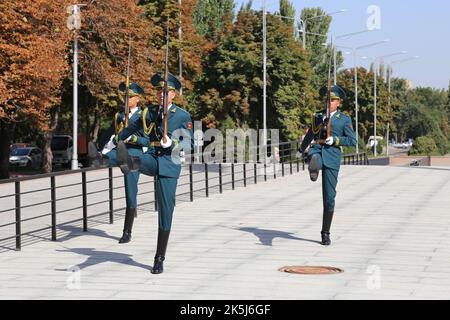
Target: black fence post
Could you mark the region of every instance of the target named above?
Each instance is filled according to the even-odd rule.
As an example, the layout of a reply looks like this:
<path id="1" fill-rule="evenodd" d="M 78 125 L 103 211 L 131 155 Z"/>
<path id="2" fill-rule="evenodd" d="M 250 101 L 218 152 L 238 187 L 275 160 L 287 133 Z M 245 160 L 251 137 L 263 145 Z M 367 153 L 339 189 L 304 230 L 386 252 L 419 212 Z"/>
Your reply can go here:
<path id="1" fill-rule="evenodd" d="M 235 176 L 234 167 L 234 163 L 231 164 L 232 176 L 232 190 L 235 190 Z"/>
<path id="2" fill-rule="evenodd" d="M 264 160 L 264 180 L 266 183 L 267 179 L 267 166 L 265 158 Z"/>
<path id="3" fill-rule="evenodd" d="M 297 170 L 297 174 L 299 171 L 299 157 L 297 157 L 297 153 L 299 152 L 299 142 L 297 142 L 296 145 L 296 158 Z"/>
<path id="4" fill-rule="evenodd" d="M 158 195 L 157 180 L 157 176 L 154 176 L 154 207 L 155 211 L 158 211 Z"/>
<path id="5" fill-rule="evenodd" d="M 222 163 L 219 163 L 219 191 L 221 195 L 223 192 L 223 188 L 222 173 Z"/>
<path id="6" fill-rule="evenodd" d="M 257 164 L 255 161 L 254 166 L 254 183 L 257 184 Z"/>
<path id="7" fill-rule="evenodd" d="M 190 202 L 192 202 L 194 201 L 193 194 L 193 169 L 192 162 L 189 166 L 189 178 L 190 184 L 189 182 L 190 190 Z"/>
<path id="8" fill-rule="evenodd" d="M 56 189 L 55 176 L 51 176 L 50 178 L 51 186 L 51 224 L 52 228 L 51 235 L 52 241 L 56 241 L 56 193 Z"/>
<path id="9" fill-rule="evenodd" d="M 274 158 L 273 168 L 274 172 L 274 179 L 278 178 L 277 177 L 276 172 L 276 161 L 277 163 L 275 156 Z"/>
<path id="10" fill-rule="evenodd" d="M 16 250 L 19 251 L 21 250 L 21 201 L 20 186 L 20 182 L 16 180 L 15 185 L 15 201 L 16 209 L 15 207 L 16 215 Z"/>
<path id="11" fill-rule="evenodd" d="M 247 181 L 246 168 L 246 164 L 244 161 L 243 166 L 243 171 L 244 187 L 248 186 L 247 185 Z"/>
<path id="12" fill-rule="evenodd" d="M 110 224 L 113 224 L 114 222 L 114 214 L 113 187 L 113 168 L 108 168 L 109 189 L 109 216 Z"/>
<path id="13" fill-rule="evenodd" d="M 289 144 L 289 155 L 290 159 L 289 157 L 290 171 L 290 175 L 294 174 L 293 173 L 292 158 L 292 144 Z"/>
<path id="14" fill-rule="evenodd" d="M 82 189 L 83 215 L 83 232 L 87 232 L 87 187 L 86 176 L 86 172 L 83 171 L 82 174 Z"/>
<path id="15" fill-rule="evenodd" d="M 204 164 L 205 170 L 205 191 L 206 189 L 205 193 L 206 197 L 209 197 L 209 189 L 208 172 L 208 164 L 206 163 Z"/>

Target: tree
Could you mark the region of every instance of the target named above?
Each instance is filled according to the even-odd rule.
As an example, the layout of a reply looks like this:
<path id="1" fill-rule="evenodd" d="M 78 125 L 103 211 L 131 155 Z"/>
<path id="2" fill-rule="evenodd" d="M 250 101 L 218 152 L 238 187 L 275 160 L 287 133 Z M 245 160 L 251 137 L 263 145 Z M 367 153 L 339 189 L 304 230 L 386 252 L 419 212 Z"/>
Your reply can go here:
<path id="1" fill-rule="evenodd" d="M 9 146 L 17 126 L 25 126 L 34 127 L 44 132 L 51 131 L 51 115 L 60 101 L 60 89 L 64 77 L 68 69 L 66 58 L 66 45 L 70 36 L 66 26 L 66 12 L 60 9 L 71 3 L 68 1 L 56 3 L 48 0 L 38 0 L 30 2 L 1 2 L 0 7 L 0 23 L 2 30 L 0 37 L 0 107 L 0 130 L 2 134 L 0 156 L 0 178 L 8 178 L 9 174 L 8 168 Z"/>
<path id="2" fill-rule="evenodd" d="M 235 4 L 234 0 L 198 0 L 197 5 L 193 13 L 193 22 L 199 35 L 203 36 L 212 41 L 217 40 L 219 35 L 223 32 L 227 24 L 231 24 L 234 18 L 234 14 Z"/>
<path id="3" fill-rule="evenodd" d="M 368 141 L 369 137 L 373 136 L 374 128 L 374 74 L 363 68 L 358 68 L 358 103 L 359 109 L 358 118 L 359 122 L 358 127 L 358 132 L 363 141 Z M 393 122 L 393 113 L 389 111 L 388 100 L 388 93 L 387 86 L 383 79 L 379 77 L 377 79 L 377 135 L 382 135 L 386 132 L 387 124 Z M 348 69 L 338 74 L 338 83 L 346 92 L 346 97 L 340 109 L 346 113 L 355 121 L 355 97 L 354 74 L 354 70 Z"/>
<path id="4" fill-rule="evenodd" d="M 144 8 L 147 19 L 152 22 L 152 35 L 149 45 L 156 50 L 155 54 L 151 58 L 152 65 L 158 70 L 163 70 L 164 62 L 164 54 L 167 19 L 169 17 L 170 43 L 169 70 L 177 76 L 178 72 L 174 71 L 179 69 L 179 54 L 181 51 L 183 66 L 183 97 L 179 97 L 176 103 L 181 106 L 190 109 L 191 96 L 195 78 L 200 75 L 202 71 L 201 65 L 201 59 L 211 48 L 211 44 L 198 34 L 193 21 L 193 12 L 197 5 L 197 0 L 182 0 L 181 6 L 177 0 L 140 0 L 138 4 Z M 182 30 L 182 36 L 180 40 L 178 31 L 181 26 Z M 153 88 L 151 88 L 151 93 L 153 93 Z"/>
<path id="5" fill-rule="evenodd" d="M 207 127 L 225 129 L 232 127 L 246 128 L 244 127 L 262 128 L 262 94 L 263 88 L 262 77 L 262 13 L 244 8 L 238 14 L 232 30 L 210 54 L 204 65 L 204 75 L 197 84 L 197 103 L 199 107 L 195 116 L 202 119 Z M 268 14 L 268 34 L 267 38 L 268 50 L 268 87 L 267 110 L 268 128 L 281 128 L 281 139 L 297 139 L 300 135 L 301 120 L 304 124 L 312 112 L 311 107 L 313 96 L 310 86 L 311 73 L 305 52 L 292 36 L 292 28 L 277 16 Z"/>
<path id="6" fill-rule="evenodd" d="M 301 18 L 306 24 L 306 48 L 309 54 L 309 62 L 312 68 L 312 85 L 314 89 L 318 91 L 321 87 L 327 83 L 329 67 L 332 62 L 331 58 L 333 57 L 332 47 L 323 45 L 327 40 L 329 33 L 330 26 L 333 18 L 320 8 L 304 8 L 301 13 Z M 339 68 L 343 63 L 342 53 L 338 52 L 337 59 L 337 67 Z M 303 30 L 305 26 L 303 26 L 299 21 L 298 28 Z"/>
<path id="7" fill-rule="evenodd" d="M 413 144 L 409 152 L 409 155 L 431 155 L 437 152 L 439 150 L 438 149 L 435 142 L 433 138 L 429 136 L 421 136 L 416 139 Z"/>
<path id="8" fill-rule="evenodd" d="M 447 93 L 447 100 L 446 109 L 448 114 L 449 120 L 450 123 L 450 83 L 449 81 L 449 85 Z"/>
<path id="9" fill-rule="evenodd" d="M 294 20 L 296 11 L 295 8 L 292 3 L 288 0 L 280 0 L 280 15 L 284 17 L 288 17 L 292 19 L 283 19 L 286 23 L 291 24 L 293 27 L 294 23 Z"/>

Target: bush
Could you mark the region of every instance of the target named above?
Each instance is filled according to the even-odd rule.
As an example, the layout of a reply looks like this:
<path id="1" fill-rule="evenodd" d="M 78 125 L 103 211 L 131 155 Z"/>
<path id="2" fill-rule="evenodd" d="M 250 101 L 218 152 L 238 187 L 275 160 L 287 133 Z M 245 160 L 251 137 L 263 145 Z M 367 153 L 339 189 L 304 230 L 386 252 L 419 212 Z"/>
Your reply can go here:
<path id="1" fill-rule="evenodd" d="M 429 155 L 438 153 L 438 149 L 435 141 L 432 137 L 428 136 L 424 136 L 416 138 L 408 154 L 411 155 Z"/>

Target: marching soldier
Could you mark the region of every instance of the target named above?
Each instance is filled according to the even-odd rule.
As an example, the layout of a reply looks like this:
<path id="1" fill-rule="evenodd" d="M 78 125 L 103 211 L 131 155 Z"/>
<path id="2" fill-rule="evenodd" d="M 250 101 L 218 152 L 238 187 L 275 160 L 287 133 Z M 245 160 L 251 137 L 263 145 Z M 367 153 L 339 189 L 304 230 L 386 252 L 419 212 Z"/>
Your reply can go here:
<path id="1" fill-rule="evenodd" d="M 335 205 L 336 189 L 341 160 L 341 146 L 356 146 L 356 139 L 351 120 L 348 116 L 340 112 L 338 109 L 343 99 L 345 99 L 345 91 L 340 87 L 336 85 L 331 87 L 329 95 L 330 99 L 330 119 L 327 119 L 327 111 L 316 113 L 313 117 L 311 125 L 302 143 L 300 151 L 303 153 L 314 139 L 314 141 L 309 150 L 307 156 L 309 167 L 310 179 L 316 182 L 320 170 L 322 170 L 323 221 L 321 235 L 322 241 L 322 245 L 331 245 L 330 230 L 333 217 Z M 328 87 L 323 87 L 320 91 L 321 98 L 327 100 L 328 91 Z M 326 130 L 329 122 L 331 126 L 331 134 L 329 137 Z"/>
<path id="2" fill-rule="evenodd" d="M 192 129 L 192 121 L 189 113 L 176 105 L 172 102 L 181 86 L 180 82 L 173 74 L 168 74 L 167 88 L 168 123 L 166 143 L 163 138 L 164 130 L 164 114 L 163 101 L 165 82 L 161 73 L 154 75 L 151 79 L 151 83 L 157 90 L 158 105 L 151 105 L 144 109 L 141 115 L 141 121 L 130 123 L 129 127 L 123 129 L 117 136 L 117 140 L 124 140 L 142 129 L 149 137 L 151 147 L 147 153 L 136 156 L 129 151 L 122 142 L 118 141 L 117 154 L 119 164 L 124 174 L 138 170 L 144 174 L 157 177 L 157 195 L 159 228 L 158 233 L 157 248 L 153 267 L 151 271 L 155 275 L 163 272 L 163 264 L 171 228 L 175 201 L 176 186 L 181 170 L 180 160 L 177 156 L 177 151 L 182 145 L 184 150 L 191 150 L 193 138 Z M 184 141 L 178 138 L 179 130 L 183 132 Z"/>
<path id="3" fill-rule="evenodd" d="M 108 167 L 118 166 L 117 157 L 117 151 L 113 142 L 114 137 L 122 131 L 125 126 L 126 113 L 124 111 L 116 113 L 113 121 L 110 127 L 105 133 L 100 140 L 99 146 L 99 150 L 102 150 L 102 154 L 99 153 L 96 147 L 93 143 L 89 143 L 89 155 L 93 160 L 97 160 L 100 165 L 107 159 Z M 137 215 L 137 198 L 138 190 L 139 172 L 135 171 L 129 173 L 124 176 L 124 180 L 126 199 L 126 210 L 123 234 L 118 243 L 122 244 L 130 242 L 133 223 L 134 219 Z M 129 125 L 134 123 L 140 121 L 142 112 L 141 108 L 138 106 L 142 98 L 144 91 L 142 87 L 133 81 L 129 86 L 128 93 L 129 97 L 128 102 L 129 113 L 128 117 Z M 129 153 L 134 156 L 142 155 L 147 149 L 149 145 L 149 139 L 142 129 L 136 132 L 125 141 L 125 145 Z M 125 83 L 121 82 L 118 89 L 119 99 L 123 102 L 125 101 L 126 87 Z M 110 150 L 104 145 L 111 145 L 114 149 Z"/>

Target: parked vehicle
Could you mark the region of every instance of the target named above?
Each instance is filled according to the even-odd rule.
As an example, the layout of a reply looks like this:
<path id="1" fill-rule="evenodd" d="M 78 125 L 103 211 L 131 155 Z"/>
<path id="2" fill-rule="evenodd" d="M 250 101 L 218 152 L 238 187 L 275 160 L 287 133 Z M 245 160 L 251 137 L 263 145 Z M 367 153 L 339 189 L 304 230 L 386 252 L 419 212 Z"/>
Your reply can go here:
<path id="1" fill-rule="evenodd" d="M 67 135 L 54 135 L 52 139 L 51 145 L 51 149 L 53 154 L 53 165 L 61 165 L 65 167 L 69 168 L 71 165 L 73 150 L 73 140 L 71 136 Z M 87 166 L 88 162 L 87 141 L 85 134 L 78 134 L 78 159 L 79 163 L 83 166 Z"/>
<path id="2" fill-rule="evenodd" d="M 35 168 L 39 168 L 42 163 L 42 150 L 36 147 L 31 147 L 21 148 L 19 147 L 12 150 L 10 154 L 9 163 L 12 166 L 20 167 Z"/>
<path id="3" fill-rule="evenodd" d="M 72 137 L 67 135 L 55 135 L 52 139 L 51 144 L 51 148 L 53 155 L 53 165 L 61 165 L 69 167 L 72 159 L 73 145 Z"/>

